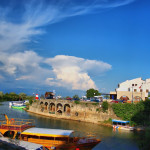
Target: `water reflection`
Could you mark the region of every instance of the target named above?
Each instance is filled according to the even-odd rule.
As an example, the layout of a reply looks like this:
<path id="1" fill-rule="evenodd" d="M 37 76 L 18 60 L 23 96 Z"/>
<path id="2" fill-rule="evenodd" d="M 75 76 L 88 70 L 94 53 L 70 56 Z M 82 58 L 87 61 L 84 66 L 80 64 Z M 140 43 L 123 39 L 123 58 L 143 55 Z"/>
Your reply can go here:
<path id="1" fill-rule="evenodd" d="M 138 137 L 138 133 L 135 134 L 134 132 L 123 132 L 113 131 L 113 129 L 109 127 L 106 127 L 95 124 L 68 120 L 54 118 L 44 117 L 46 116 L 41 116 L 34 114 L 25 112 L 24 110 L 20 111 L 21 110 L 12 109 L 8 107 L 8 102 L 4 102 L 3 105 L 0 106 L 0 113 L 5 113 L 11 118 L 15 118 L 34 119 L 36 123 L 37 128 L 38 127 L 46 128 L 59 129 L 68 129 L 72 130 L 77 131 L 82 135 L 84 135 L 88 133 L 94 134 L 103 141 L 92 150 L 139 150 L 136 143 L 136 137 Z"/>

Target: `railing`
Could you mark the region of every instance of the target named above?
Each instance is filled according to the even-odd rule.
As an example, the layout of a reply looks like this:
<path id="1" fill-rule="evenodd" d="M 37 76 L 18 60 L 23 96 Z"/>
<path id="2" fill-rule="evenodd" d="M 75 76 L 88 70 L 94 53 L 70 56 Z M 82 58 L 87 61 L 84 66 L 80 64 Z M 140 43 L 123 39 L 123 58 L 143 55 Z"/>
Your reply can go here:
<path id="1" fill-rule="evenodd" d="M 16 118 L 12 118 L 7 121 L 6 120 L 4 121 L 0 121 L 0 129 L 17 130 L 22 131 L 28 128 L 35 126 L 35 121 L 32 119 L 22 119 Z"/>

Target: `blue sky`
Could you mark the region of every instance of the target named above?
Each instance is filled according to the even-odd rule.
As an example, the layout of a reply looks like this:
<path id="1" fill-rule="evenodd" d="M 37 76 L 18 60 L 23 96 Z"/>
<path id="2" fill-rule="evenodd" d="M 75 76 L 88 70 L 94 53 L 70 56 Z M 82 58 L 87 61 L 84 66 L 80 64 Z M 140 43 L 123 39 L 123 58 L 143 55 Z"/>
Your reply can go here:
<path id="1" fill-rule="evenodd" d="M 30 94 L 37 93 L 42 94 L 46 91 L 56 91 L 56 95 L 71 96 L 75 94 L 84 95 L 86 90 L 90 88 L 98 89 L 101 92 L 107 93 L 114 90 L 120 82 L 140 77 L 144 79 L 149 78 L 149 70 L 150 28 L 150 0 L 94 0 L 90 1 L 72 0 L 41 0 L 37 1 L 27 0 L 1 0 L 0 3 L 0 91 L 7 92 L 14 92 L 18 93 L 23 92 Z"/>

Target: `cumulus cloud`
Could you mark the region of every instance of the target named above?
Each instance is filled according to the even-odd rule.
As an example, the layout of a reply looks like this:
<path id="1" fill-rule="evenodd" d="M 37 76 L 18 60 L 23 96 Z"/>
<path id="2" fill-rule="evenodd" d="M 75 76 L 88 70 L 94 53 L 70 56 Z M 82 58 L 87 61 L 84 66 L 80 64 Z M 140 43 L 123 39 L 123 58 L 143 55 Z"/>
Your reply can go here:
<path id="1" fill-rule="evenodd" d="M 19 83 L 22 81 L 27 81 L 31 84 L 36 83 L 40 85 L 46 85 L 59 87 L 63 87 L 74 90 L 86 90 L 90 88 L 97 88 L 91 76 L 89 76 L 90 72 L 92 72 L 96 70 L 96 75 L 100 75 L 105 72 L 111 69 L 111 65 L 107 63 L 101 61 L 91 60 L 86 59 L 72 56 L 60 55 L 58 55 L 52 58 L 48 58 L 46 59 L 40 56 L 36 53 L 32 51 L 26 51 L 24 52 L 20 52 L 12 54 L 11 55 L 6 53 L 1 53 L 0 58 L 1 62 L 0 63 L 0 73 L 3 74 L 7 75 L 7 76 L 11 81 L 15 80 Z M 49 65 L 49 68 L 43 68 L 43 64 L 45 65 Z M 3 79 L 2 75 L 0 75 L 1 80 Z"/>
<path id="2" fill-rule="evenodd" d="M 26 73 L 34 70 L 39 67 L 39 62 L 41 62 L 43 58 L 37 55 L 35 52 L 31 51 L 27 51 L 23 52 L 20 52 L 11 54 L 5 53 L 1 53 L 0 58 L 1 64 L 5 64 L 0 66 L 0 71 L 6 72 L 7 73 L 11 75 L 14 75 L 22 73 Z"/>
<path id="3" fill-rule="evenodd" d="M 70 88 L 74 90 L 86 90 L 90 88 L 97 88 L 94 82 L 89 75 L 89 73 L 94 71 L 99 75 L 111 69 L 111 65 L 107 63 L 101 62 L 103 61 L 89 60 L 77 57 L 71 56 L 62 55 L 58 55 L 53 58 L 48 58 L 45 62 L 52 66 L 54 74 L 56 75 L 56 78 L 52 79 L 52 78 L 49 79 L 48 77 L 47 82 L 50 85 L 60 86 L 64 87 L 63 86 Z"/>
<path id="4" fill-rule="evenodd" d="M 45 84 L 45 79 L 52 75 L 53 74 L 52 71 L 41 66 L 42 62 L 43 62 L 44 58 L 40 56 L 36 53 L 32 51 L 27 51 L 23 52 L 19 52 L 11 54 L 5 53 L 0 53 L 0 74 L 5 76 L 10 79 L 8 80 L 24 81 L 22 80 L 32 83 L 37 82 L 35 83 L 41 84 L 39 85 Z"/>

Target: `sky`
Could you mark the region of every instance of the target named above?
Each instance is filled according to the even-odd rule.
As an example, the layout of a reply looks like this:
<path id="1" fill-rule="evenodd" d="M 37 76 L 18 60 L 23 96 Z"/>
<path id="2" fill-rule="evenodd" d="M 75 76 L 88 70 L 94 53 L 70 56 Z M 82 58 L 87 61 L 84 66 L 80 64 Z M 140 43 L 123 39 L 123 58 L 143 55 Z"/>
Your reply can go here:
<path id="1" fill-rule="evenodd" d="M 140 77 L 145 80 L 145 79 L 150 78 L 149 72 L 150 40 L 150 0 L 37 0 L 0 0 L 0 91 L 7 92 L 24 93 L 31 95 L 36 93 L 43 94 L 47 91 L 54 91 L 56 95 L 69 96 L 77 95 L 81 96 L 85 95 L 86 90 L 91 88 L 98 89 L 100 93 L 109 93 L 110 91 L 114 91 L 118 84 L 124 81 Z"/>

